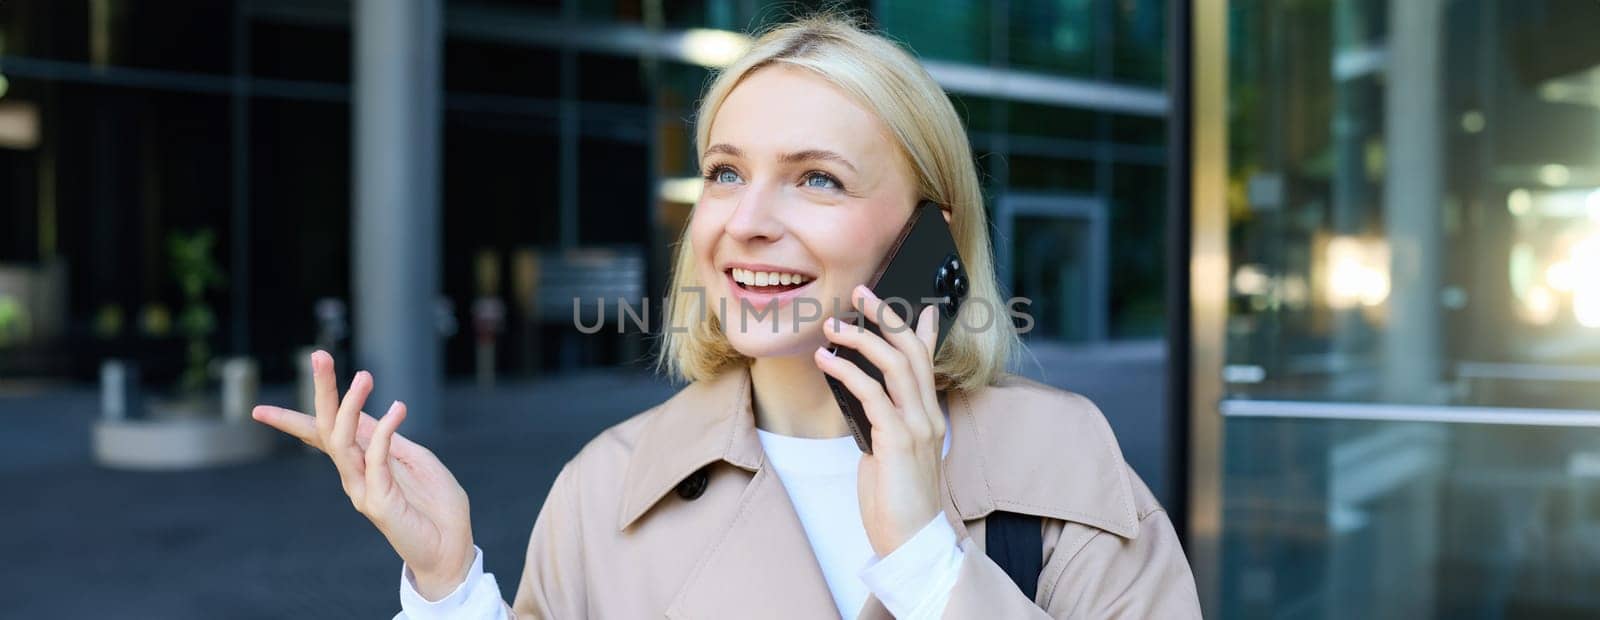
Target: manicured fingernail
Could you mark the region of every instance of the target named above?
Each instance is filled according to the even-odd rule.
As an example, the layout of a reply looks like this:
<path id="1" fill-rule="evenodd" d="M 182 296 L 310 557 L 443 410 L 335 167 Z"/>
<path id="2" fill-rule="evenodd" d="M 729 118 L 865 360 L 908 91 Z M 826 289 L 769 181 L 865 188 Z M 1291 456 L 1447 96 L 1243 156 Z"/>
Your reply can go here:
<path id="1" fill-rule="evenodd" d="M 826 346 L 822 346 L 817 349 L 823 356 L 828 357 L 835 357 L 833 353 Z"/>

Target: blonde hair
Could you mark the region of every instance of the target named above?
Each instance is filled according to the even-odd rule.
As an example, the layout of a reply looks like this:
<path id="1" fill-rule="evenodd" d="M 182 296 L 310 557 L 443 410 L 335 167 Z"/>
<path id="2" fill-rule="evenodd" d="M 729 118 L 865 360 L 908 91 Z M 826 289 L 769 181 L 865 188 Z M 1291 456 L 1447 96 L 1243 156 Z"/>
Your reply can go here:
<path id="1" fill-rule="evenodd" d="M 966 329 L 961 322 L 951 329 L 935 360 L 936 389 L 970 390 L 996 382 L 1021 346 L 998 287 L 982 193 L 967 134 L 949 98 L 927 71 L 907 52 L 880 34 L 865 31 L 854 19 L 838 14 L 820 14 L 777 26 L 759 37 L 745 55 L 721 71 L 709 86 L 699 104 L 696 120 L 696 158 L 704 158 L 713 118 L 729 94 L 748 74 L 777 63 L 809 69 L 839 88 L 885 122 L 914 175 L 920 197 L 949 208 L 952 232 L 969 277 L 969 297 L 956 317 L 976 326 L 983 324 L 971 316 L 975 305 L 985 305 L 990 317 L 988 329 Z M 700 286 L 687 226 L 677 246 L 665 307 L 665 329 L 657 367 L 676 380 L 697 382 L 750 359 L 734 349 L 722 332 L 715 313 L 707 312 L 705 295 L 684 294 Z"/>

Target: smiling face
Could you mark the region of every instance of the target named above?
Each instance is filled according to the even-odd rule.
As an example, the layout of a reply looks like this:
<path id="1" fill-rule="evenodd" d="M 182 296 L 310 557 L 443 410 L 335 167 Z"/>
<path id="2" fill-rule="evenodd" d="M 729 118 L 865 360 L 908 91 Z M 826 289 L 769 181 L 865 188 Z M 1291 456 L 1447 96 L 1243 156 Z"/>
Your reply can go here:
<path id="1" fill-rule="evenodd" d="M 808 355 L 824 342 L 821 318 L 849 309 L 850 290 L 868 280 L 911 213 L 918 194 L 914 179 L 883 122 L 826 80 L 809 70 L 779 63 L 750 73 L 735 87 L 715 114 L 701 168 L 707 179 L 688 226 L 696 265 L 711 311 L 717 312 L 730 345 L 749 357 Z"/>

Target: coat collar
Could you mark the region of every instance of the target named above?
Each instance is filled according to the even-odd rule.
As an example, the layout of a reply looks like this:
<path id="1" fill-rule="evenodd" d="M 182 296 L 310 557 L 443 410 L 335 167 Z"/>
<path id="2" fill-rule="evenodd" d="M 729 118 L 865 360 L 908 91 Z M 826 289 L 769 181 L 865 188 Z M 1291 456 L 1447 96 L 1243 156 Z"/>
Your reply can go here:
<path id="1" fill-rule="evenodd" d="M 946 393 L 950 414 L 951 447 L 945 461 L 946 505 L 957 510 L 962 520 L 980 519 L 997 509 L 1082 523 L 1131 540 L 1139 532 L 1129 471 L 1108 425 L 1093 405 L 1081 397 L 1008 374 L 1000 383 L 971 392 Z M 618 528 L 626 529 L 680 482 L 700 468 L 720 460 L 755 474 L 763 467 L 764 455 L 754 424 L 749 366 L 738 364 L 712 378 L 693 382 L 662 404 L 645 428 L 627 465 Z M 1017 448 L 1039 443 L 1042 435 L 1049 444 L 1030 451 Z"/>
<path id="2" fill-rule="evenodd" d="M 630 458 L 625 476 L 618 529 L 625 529 L 657 503 L 667 492 L 700 468 L 720 460 L 751 472 L 758 471 L 765 458 L 755 429 L 748 367 L 736 367 L 711 378 L 691 383 L 659 406 L 660 410 L 648 422 Z"/>

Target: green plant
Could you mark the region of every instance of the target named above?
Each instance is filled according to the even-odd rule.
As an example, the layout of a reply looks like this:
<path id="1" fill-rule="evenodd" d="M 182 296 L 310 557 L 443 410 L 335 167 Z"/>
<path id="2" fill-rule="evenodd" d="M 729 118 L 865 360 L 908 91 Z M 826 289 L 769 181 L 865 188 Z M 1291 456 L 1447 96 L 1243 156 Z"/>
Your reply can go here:
<path id="1" fill-rule="evenodd" d="M 217 320 L 214 312 L 206 300 L 207 292 L 222 285 L 225 281 L 222 270 L 212 255 L 216 235 L 210 230 L 200 230 L 188 234 L 172 233 L 167 241 L 171 268 L 183 297 L 183 305 L 177 320 L 177 332 L 187 339 L 186 367 L 180 381 L 180 389 L 186 394 L 192 396 L 200 392 L 206 384 L 208 367 L 212 354 L 209 338 L 216 330 Z"/>
<path id="2" fill-rule="evenodd" d="M 0 293 L 0 348 L 7 347 L 27 339 L 30 328 L 29 318 L 25 308 L 19 300 L 6 294 Z"/>

